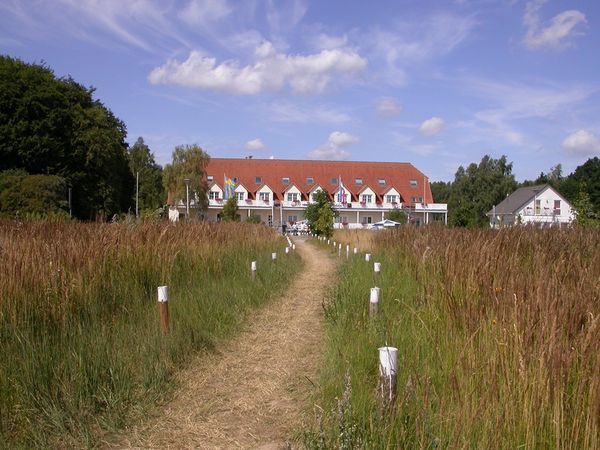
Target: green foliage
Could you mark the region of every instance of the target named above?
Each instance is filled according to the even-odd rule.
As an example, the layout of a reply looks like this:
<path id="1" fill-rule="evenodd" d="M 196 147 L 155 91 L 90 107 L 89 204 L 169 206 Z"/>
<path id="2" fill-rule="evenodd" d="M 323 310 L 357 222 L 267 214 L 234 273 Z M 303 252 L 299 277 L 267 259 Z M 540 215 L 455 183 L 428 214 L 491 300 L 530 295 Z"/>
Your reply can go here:
<path id="1" fill-rule="evenodd" d="M 49 68 L 42 65 L 30 65 L 16 59 L 0 56 L 0 171 L 10 169 L 22 169 L 33 175 L 56 175 L 65 179 L 67 185 L 72 187 L 74 216 L 86 219 L 111 215 L 128 209 L 131 205 L 134 182 L 127 164 L 125 136 L 125 125 L 118 119 L 98 100 L 93 99 L 94 89 L 84 87 L 70 78 L 57 79 Z"/>
<path id="2" fill-rule="evenodd" d="M 225 222 L 229 222 L 240 221 L 240 214 L 238 214 L 238 210 L 237 199 L 234 197 L 230 197 L 227 201 L 223 207 L 221 214 L 221 220 Z"/>
<path id="3" fill-rule="evenodd" d="M 399 209 L 400 208 L 393 208 L 392 210 L 385 214 L 385 217 L 390 220 L 403 224 L 407 223 L 407 215 L 404 211 Z"/>
<path id="4" fill-rule="evenodd" d="M 165 204 L 165 200 L 164 189 L 162 181 L 162 169 L 155 161 L 153 154 L 145 143 L 142 137 L 139 137 L 134 145 L 129 148 L 128 152 L 129 166 L 134 177 L 139 173 L 139 211 L 150 210 L 154 211 Z"/>
<path id="5" fill-rule="evenodd" d="M 68 207 L 66 184 L 64 178 L 53 175 L 28 175 L 24 170 L 8 170 L 0 173 L 0 215 L 7 217 L 40 217 L 56 215 L 67 215 Z"/>
<path id="6" fill-rule="evenodd" d="M 431 190 L 434 201 L 438 203 L 448 203 L 452 190 L 452 182 L 447 182 L 440 181 L 436 182 L 431 182 L 430 185 Z"/>
<path id="7" fill-rule="evenodd" d="M 594 214 L 600 216 L 600 158 L 595 157 L 588 160 L 583 164 L 575 169 L 575 171 L 566 178 L 561 185 L 560 190 L 561 194 L 568 200 L 574 203 L 581 199 L 581 192 L 586 193 L 592 210 Z"/>
<path id="8" fill-rule="evenodd" d="M 166 165 L 163 172 L 163 179 L 165 188 L 168 194 L 168 204 L 175 204 L 180 201 L 186 201 L 186 190 L 185 179 L 190 179 L 190 200 L 195 197 L 196 201 L 199 206 L 198 213 L 207 206 L 207 197 L 208 185 L 205 174 L 205 170 L 210 158 L 197 144 L 177 146 L 172 154 L 172 163 Z"/>
<path id="9" fill-rule="evenodd" d="M 314 201 L 308 205 L 305 211 L 305 216 L 312 232 L 318 236 L 332 237 L 333 232 L 333 223 L 337 213 L 333 207 L 333 203 L 330 201 L 328 192 L 324 190 L 320 190 L 315 193 Z"/>
<path id="10" fill-rule="evenodd" d="M 589 193 L 585 191 L 581 191 L 578 195 L 573 202 L 574 213 L 576 218 L 576 222 L 580 225 L 585 226 L 596 225 L 600 224 L 600 215 L 595 212 L 595 208 L 590 199 Z"/>
<path id="11" fill-rule="evenodd" d="M 478 165 L 472 162 L 465 170 L 462 166 L 457 170 L 448 201 L 449 223 L 454 226 L 485 226 L 489 223 L 486 214 L 494 205 L 499 203 L 507 196 L 515 190 L 517 186 L 512 170 L 512 163 L 508 163 L 506 155 L 497 160 L 486 154 Z"/>
<path id="12" fill-rule="evenodd" d="M 260 215 L 256 214 L 252 214 L 247 218 L 246 222 L 254 224 L 259 224 L 262 222 L 261 217 Z"/>

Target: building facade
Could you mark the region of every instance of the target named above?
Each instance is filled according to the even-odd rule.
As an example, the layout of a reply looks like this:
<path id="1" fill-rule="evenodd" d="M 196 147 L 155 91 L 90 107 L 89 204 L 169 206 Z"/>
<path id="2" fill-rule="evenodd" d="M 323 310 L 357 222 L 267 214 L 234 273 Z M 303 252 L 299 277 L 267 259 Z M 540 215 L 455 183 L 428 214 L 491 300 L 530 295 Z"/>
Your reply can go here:
<path id="1" fill-rule="evenodd" d="M 361 228 L 382 220 L 387 212 L 397 208 L 405 211 L 411 223 L 426 224 L 434 221 L 447 222 L 447 204 L 434 203 L 427 177 L 409 163 L 331 161 L 212 158 L 206 169 L 207 181 L 209 185 L 208 198 L 208 220 L 218 221 L 226 199 L 226 190 L 236 197 L 242 220 L 256 214 L 264 224 L 275 227 L 292 224 L 304 219 L 304 209 L 312 202 L 316 191 L 325 190 L 333 201 L 338 214 L 335 227 Z"/>
<path id="2" fill-rule="evenodd" d="M 574 212 L 572 206 L 554 189 L 548 184 L 519 188 L 491 210 L 487 214 L 490 219 L 490 227 L 495 228 L 520 224 L 535 224 L 541 226 L 559 226 L 571 223 L 574 219 Z"/>

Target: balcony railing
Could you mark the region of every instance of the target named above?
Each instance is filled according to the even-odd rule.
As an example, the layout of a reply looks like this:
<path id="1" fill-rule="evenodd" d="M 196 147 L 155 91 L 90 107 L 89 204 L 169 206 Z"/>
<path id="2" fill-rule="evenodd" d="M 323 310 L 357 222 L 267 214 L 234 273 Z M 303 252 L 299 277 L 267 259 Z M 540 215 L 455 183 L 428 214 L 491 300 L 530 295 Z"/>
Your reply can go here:
<path id="1" fill-rule="evenodd" d="M 529 207 L 524 209 L 523 214 L 525 216 L 561 216 L 561 209 L 559 208 L 555 209 L 551 208 L 535 208 Z"/>

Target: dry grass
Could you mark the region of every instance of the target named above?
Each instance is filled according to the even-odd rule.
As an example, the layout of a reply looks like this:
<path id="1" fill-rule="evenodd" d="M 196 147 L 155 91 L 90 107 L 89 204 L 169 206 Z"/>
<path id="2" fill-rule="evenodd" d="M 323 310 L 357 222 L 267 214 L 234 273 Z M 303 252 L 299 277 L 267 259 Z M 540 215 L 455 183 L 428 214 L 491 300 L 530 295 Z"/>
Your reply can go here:
<path id="1" fill-rule="evenodd" d="M 377 237 L 378 233 L 384 233 L 385 230 L 380 231 L 360 229 L 344 229 L 334 231 L 333 239 L 344 244 L 350 244 L 357 247 L 362 251 L 372 250 L 374 248 L 374 244 Z"/>
<path id="2" fill-rule="evenodd" d="M 600 267 L 600 230 L 575 228 L 542 230 L 522 227 L 497 231 L 454 229 L 431 227 L 418 228 L 408 227 L 376 234 L 374 259 L 382 262 L 382 276 L 374 281 L 371 266 L 356 258 L 343 268 L 338 286 L 327 305 L 330 364 L 323 375 L 321 404 L 326 412 L 332 409 L 344 392 L 343 377 L 348 370 L 352 381 L 352 419 L 343 426 L 334 412 L 326 417 L 326 432 L 318 438 L 335 447 L 351 431 L 353 445 L 381 448 L 527 448 L 600 449 Z M 377 372 L 376 348 L 385 343 L 399 347 L 398 406 L 390 416 L 380 417 L 374 394 Z M 368 289 L 375 282 L 383 289 L 379 316 L 374 321 L 368 318 Z M 316 443 L 315 433 L 308 442 Z"/>
<path id="3" fill-rule="evenodd" d="M 298 265 L 298 258 L 290 254 L 287 264 L 271 264 L 270 252 L 283 250 L 286 242 L 265 227 L 240 224 L 219 224 L 201 223 L 172 225 L 167 223 L 121 224 L 95 224 L 38 222 L 21 223 L 0 221 L 0 278 L 4 282 L 0 294 L 0 342 L 3 352 L 0 368 L 0 447 L 93 446 L 101 429 L 117 429 L 125 425 L 131 416 L 139 416 L 168 395 L 170 377 L 196 350 L 209 349 L 234 331 L 248 312 L 281 290 Z M 156 300 L 157 285 L 169 285 L 171 329 L 166 337 L 159 333 Z M 250 281 L 250 260 L 258 260 L 259 274 L 256 282 Z"/>

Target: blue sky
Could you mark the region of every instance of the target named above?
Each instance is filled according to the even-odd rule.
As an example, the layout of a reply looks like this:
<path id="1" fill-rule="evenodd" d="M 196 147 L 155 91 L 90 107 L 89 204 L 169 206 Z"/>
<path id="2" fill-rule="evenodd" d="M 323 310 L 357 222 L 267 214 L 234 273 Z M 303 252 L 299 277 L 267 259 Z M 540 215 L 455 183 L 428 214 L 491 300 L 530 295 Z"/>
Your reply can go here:
<path id="1" fill-rule="evenodd" d="M 565 174 L 600 152 L 600 2 L 545 0 L 368 1 L 248 0 L 2 0 L 0 7 L 0 53 L 31 62 L 45 62 L 59 76 L 71 75 L 77 82 L 97 88 L 96 96 L 126 124 L 131 145 L 141 135 L 161 165 L 167 163 L 176 144 L 198 144 L 214 157 L 240 157 L 302 159 L 337 159 L 411 162 L 433 180 L 451 180 L 458 166 L 479 161 L 484 154 L 507 155 L 518 179 L 533 178 L 561 162 Z"/>

